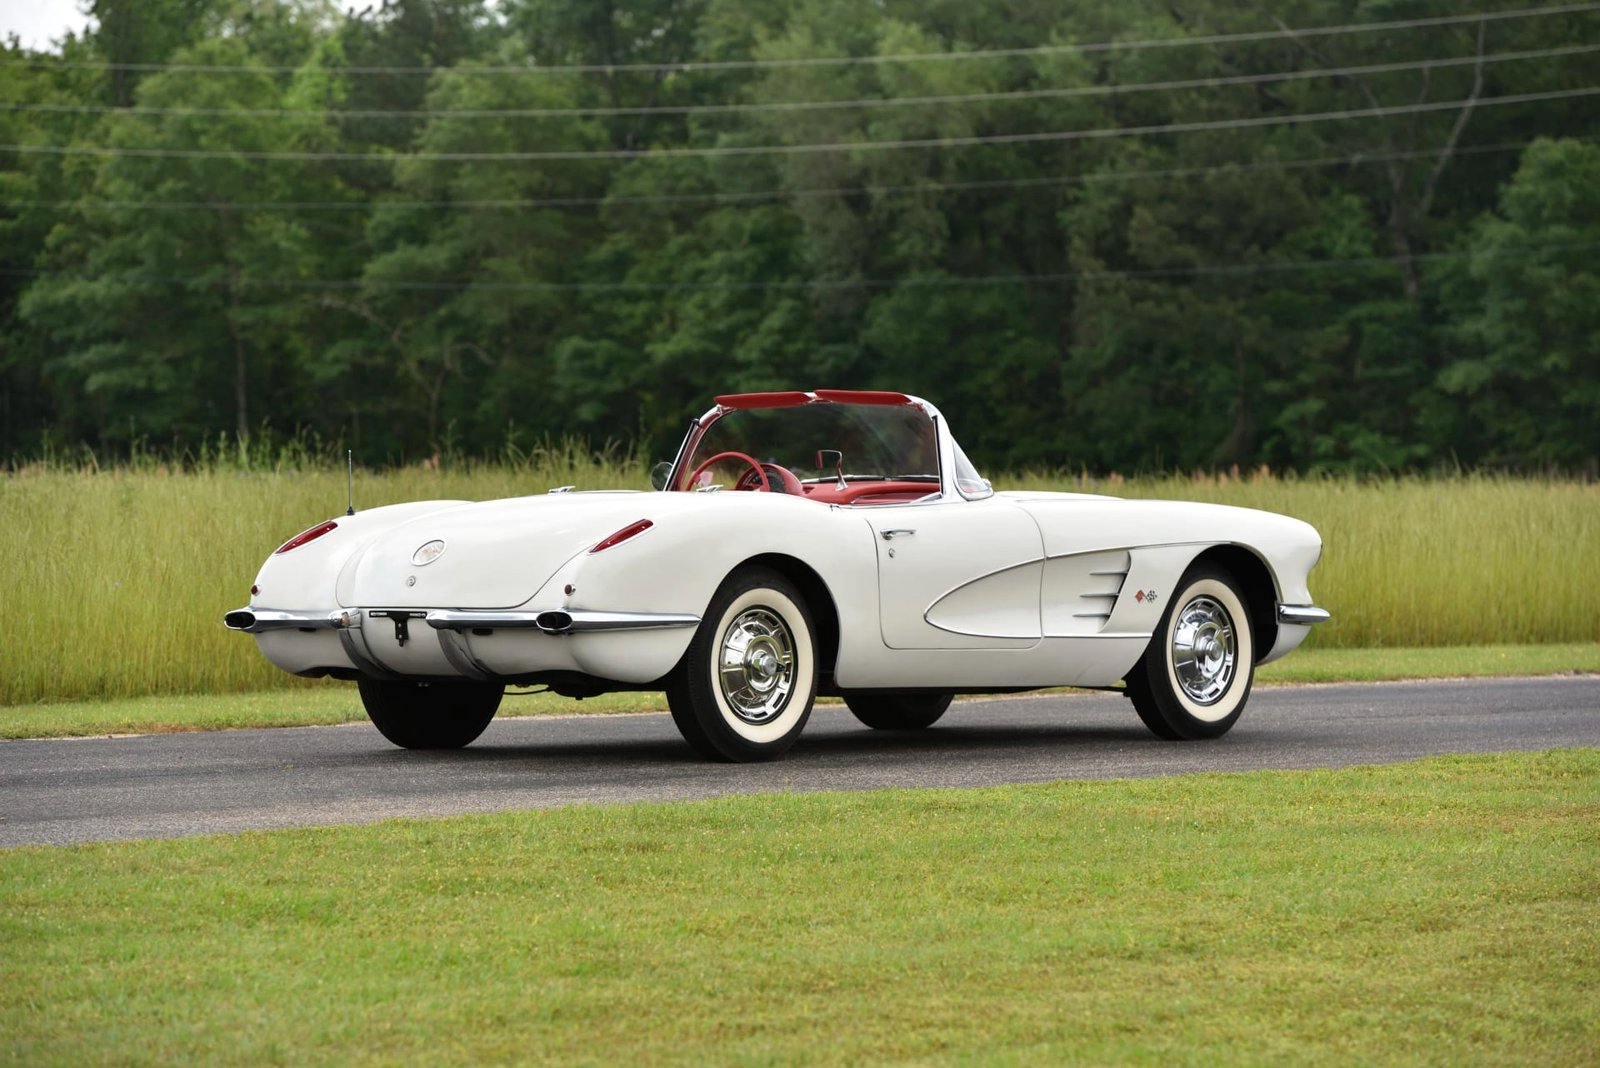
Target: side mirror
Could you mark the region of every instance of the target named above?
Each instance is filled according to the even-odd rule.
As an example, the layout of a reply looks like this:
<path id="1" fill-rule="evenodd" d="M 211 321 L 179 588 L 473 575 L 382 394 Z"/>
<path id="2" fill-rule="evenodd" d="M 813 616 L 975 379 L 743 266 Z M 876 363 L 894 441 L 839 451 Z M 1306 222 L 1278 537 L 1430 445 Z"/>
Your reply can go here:
<path id="1" fill-rule="evenodd" d="M 673 464 L 668 461 L 660 461 L 653 466 L 650 475 L 651 484 L 655 490 L 660 491 L 665 490 L 668 486 Z"/>
<path id="2" fill-rule="evenodd" d="M 844 488 L 846 484 L 842 471 L 842 461 L 843 455 L 842 451 L 822 449 L 816 452 L 816 465 L 819 470 L 825 472 L 831 468 L 837 476 L 839 488 Z"/>

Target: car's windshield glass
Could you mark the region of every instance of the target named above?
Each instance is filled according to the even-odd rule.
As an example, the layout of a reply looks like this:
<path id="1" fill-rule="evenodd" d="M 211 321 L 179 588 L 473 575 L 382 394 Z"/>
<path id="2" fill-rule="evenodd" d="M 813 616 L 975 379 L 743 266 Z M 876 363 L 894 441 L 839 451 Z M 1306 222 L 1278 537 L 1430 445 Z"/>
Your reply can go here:
<path id="1" fill-rule="evenodd" d="M 788 468 L 802 483 L 835 480 L 842 474 L 847 481 L 887 479 L 930 482 L 930 490 L 936 489 L 939 478 L 935 425 L 925 411 L 916 406 L 820 403 L 786 407 L 729 411 L 708 428 L 677 475 L 677 488 L 688 489 L 727 483 L 749 467 L 742 460 L 730 459 L 707 465 L 710 458 L 724 452 L 743 453 L 758 462 Z M 690 476 L 703 465 L 707 468 L 689 485 Z"/>

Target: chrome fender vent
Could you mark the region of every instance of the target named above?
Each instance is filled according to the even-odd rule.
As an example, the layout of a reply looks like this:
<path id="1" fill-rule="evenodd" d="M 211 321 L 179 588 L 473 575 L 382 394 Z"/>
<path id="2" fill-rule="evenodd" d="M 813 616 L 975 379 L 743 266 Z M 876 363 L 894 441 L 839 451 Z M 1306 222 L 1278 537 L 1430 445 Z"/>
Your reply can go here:
<path id="1" fill-rule="evenodd" d="M 1052 558 L 1045 562 L 1042 605 L 1045 636 L 1077 636 L 1094 634 L 1103 630 L 1112 613 L 1131 566 L 1131 554 L 1125 550 L 1113 550 Z"/>

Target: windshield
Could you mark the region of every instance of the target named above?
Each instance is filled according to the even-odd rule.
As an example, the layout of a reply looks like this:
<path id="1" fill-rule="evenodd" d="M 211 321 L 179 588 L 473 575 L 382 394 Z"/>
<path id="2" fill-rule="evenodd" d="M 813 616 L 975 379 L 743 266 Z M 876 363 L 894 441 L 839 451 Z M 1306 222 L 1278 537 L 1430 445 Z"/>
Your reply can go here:
<path id="1" fill-rule="evenodd" d="M 677 472 L 676 489 L 695 489 L 713 485 L 732 485 L 750 466 L 742 460 L 731 458 L 707 464 L 712 457 L 725 452 L 743 453 L 759 463 L 787 468 L 804 484 L 838 480 L 841 474 L 846 481 L 893 480 L 939 484 L 937 437 L 932 419 L 917 406 L 816 403 L 785 407 L 731 410 L 705 430 L 684 466 Z"/>

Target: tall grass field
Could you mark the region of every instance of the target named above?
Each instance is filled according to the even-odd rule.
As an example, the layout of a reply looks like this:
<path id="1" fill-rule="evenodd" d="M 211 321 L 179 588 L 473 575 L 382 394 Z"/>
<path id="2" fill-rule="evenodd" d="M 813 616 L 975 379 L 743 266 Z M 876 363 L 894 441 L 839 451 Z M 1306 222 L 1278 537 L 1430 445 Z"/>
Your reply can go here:
<path id="1" fill-rule="evenodd" d="M 184 470 L 149 462 L 116 469 L 40 465 L 0 474 L 0 528 L 6 535 L 0 566 L 0 705 L 138 695 L 231 692 L 307 684 L 268 666 L 249 639 L 223 629 L 221 614 L 248 601 L 250 583 L 265 556 L 291 534 L 345 510 L 345 471 L 315 464 L 293 470 L 213 462 Z M 1311 638 L 1324 647 L 1430 646 L 1600 641 L 1600 612 L 1592 585 L 1600 573 L 1600 486 L 1571 481 L 1474 476 L 1392 479 L 1284 478 L 1264 474 L 1095 480 L 1046 473 L 997 478 L 1000 489 L 1051 489 L 1210 501 L 1272 510 L 1303 518 L 1322 531 L 1326 551 L 1310 582 L 1314 596 L 1334 617 Z M 584 489 L 643 488 L 649 484 L 644 463 L 554 448 L 495 464 L 430 465 L 356 474 L 357 508 L 428 498 L 483 499 L 533 493 L 572 483 Z"/>

